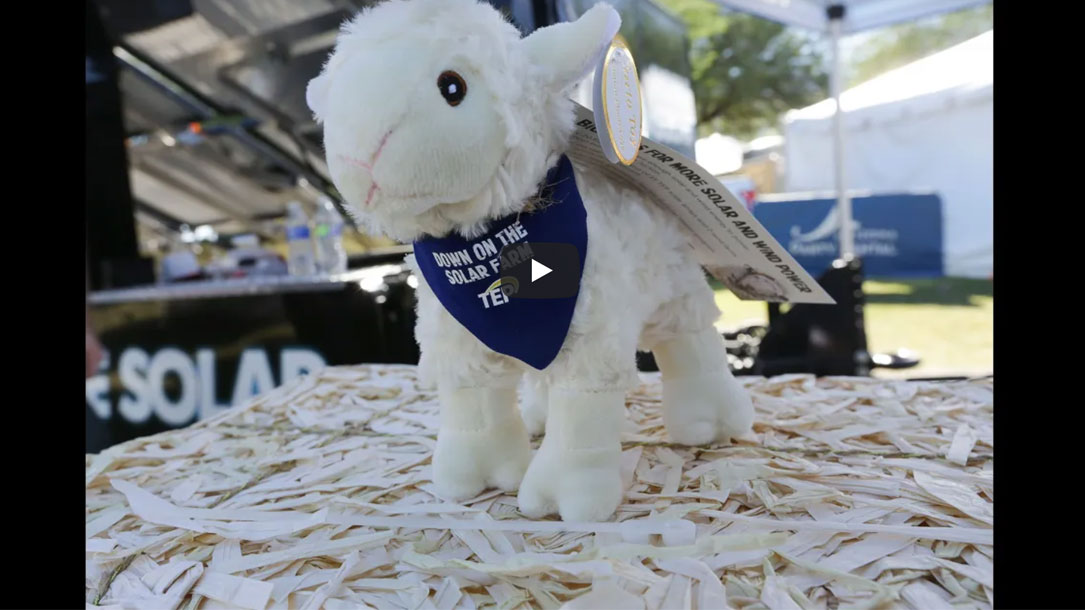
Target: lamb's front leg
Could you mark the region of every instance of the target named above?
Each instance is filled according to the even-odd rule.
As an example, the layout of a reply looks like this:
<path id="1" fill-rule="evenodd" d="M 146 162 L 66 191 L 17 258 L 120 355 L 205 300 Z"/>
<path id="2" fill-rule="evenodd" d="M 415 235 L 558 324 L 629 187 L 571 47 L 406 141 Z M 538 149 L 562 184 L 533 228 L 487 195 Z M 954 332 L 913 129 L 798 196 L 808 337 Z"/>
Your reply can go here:
<path id="1" fill-rule="evenodd" d="M 440 420 L 437 443 L 433 458 L 433 478 L 439 495 L 454 500 L 463 500 L 477 495 L 486 488 L 494 487 L 507 491 L 517 490 L 531 459 L 529 436 L 517 408 L 516 377 L 494 378 L 484 386 L 467 387 L 447 381 L 439 382 Z"/>
<path id="2" fill-rule="evenodd" d="M 516 391 L 521 369 L 509 359 L 486 348 L 445 310 L 422 278 L 418 287 L 418 315 L 415 332 L 421 349 L 420 373 L 437 386 L 440 408 L 440 422 L 432 464 L 434 481 L 439 495 L 454 500 L 463 500 L 475 496 L 489 486 L 511 491 L 518 487 L 531 458 L 530 439 L 518 412 Z"/>
<path id="3" fill-rule="evenodd" d="M 545 436 L 529 467 L 519 491 L 519 507 L 526 516 L 536 518 L 556 512 L 566 521 L 599 521 L 608 519 L 620 503 L 623 492 L 620 469 L 621 446 L 620 434 L 625 414 L 625 393 L 635 378 L 634 341 L 604 341 L 597 338 L 580 337 L 574 340 L 571 349 L 548 369 L 549 385 Z M 607 343 L 613 352 L 602 353 Z"/>
<path id="4" fill-rule="evenodd" d="M 546 427 L 546 435 L 525 476 L 519 492 L 519 506 L 526 516 L 537 518 L 556 512 L 566 521 L 600 521 L 609 518 L 620 503 L 623 492 L 620 473 L 620 432 L 624 406 L 624 392 L 606 389 L 590 390 L 552 386 L 549 393 L 550 401 Z"/>

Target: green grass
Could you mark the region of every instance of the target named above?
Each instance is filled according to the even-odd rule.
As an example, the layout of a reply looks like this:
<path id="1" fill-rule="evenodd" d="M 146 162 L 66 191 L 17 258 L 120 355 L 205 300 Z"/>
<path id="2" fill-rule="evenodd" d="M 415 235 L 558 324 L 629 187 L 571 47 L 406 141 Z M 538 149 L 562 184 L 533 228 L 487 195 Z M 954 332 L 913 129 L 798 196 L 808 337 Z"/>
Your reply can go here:
<path id="1" fill-rule="evenodd" d="M 893 352 L 903 347 L 917 353 L 921 361 L 917 367 L 895 371 L 876 369 L 876 375 L 882 377 L 910 377 L 952 375 L 981 375 L 993 372 L 993 302 L 992 281 L 948 278 L 916 280 L 869 280 L 864 283 L 867 305 L 865 310 L 868 345 L 872 353 Z M 750 322 L 766 323 L 767 319 L 767 305 L 761 302 L 742 301 L 718 284 L 714 284 L 716 301 L 724 315 L 717 324 L 720 329 L 737 327 Z"/>

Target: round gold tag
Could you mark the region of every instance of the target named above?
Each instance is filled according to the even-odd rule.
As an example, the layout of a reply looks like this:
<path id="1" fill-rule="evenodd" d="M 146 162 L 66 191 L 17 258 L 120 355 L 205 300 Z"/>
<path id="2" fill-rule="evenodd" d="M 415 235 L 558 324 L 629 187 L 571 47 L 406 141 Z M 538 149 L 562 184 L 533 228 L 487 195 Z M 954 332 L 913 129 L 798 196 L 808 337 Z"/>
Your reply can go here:
<path id="1" fill-rule="evenodd" d="M 613 163 L 632 164 L 636 159 L 640 149 L 642 125 L 642 109 L 639 82 L 636 67 L 631 53 L 624 38 L 617 34 L 596 69 L 593 88 L 593 112 L 601 145 L 607 158 Z"/>

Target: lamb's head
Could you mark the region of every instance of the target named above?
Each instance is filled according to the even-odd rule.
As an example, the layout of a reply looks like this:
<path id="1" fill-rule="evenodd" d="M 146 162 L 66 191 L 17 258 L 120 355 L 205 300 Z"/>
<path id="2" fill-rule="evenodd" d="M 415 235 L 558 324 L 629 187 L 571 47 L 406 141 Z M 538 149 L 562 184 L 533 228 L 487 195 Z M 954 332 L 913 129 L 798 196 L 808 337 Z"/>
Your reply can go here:
<path id="1" fill-rule="evenodd" d="M 482 230 L 488 221 L 519 210 L 564 149 L 574 124 L 568 89 L 591 70 L 617 31 L 621 21 L 610 5 L 598 4 L 576 21 L 543 28 L 525 38 L 490 5 L 474 0 L 390 0 L 367 9 L 343 26 L 334 49 L 321 74 L 308 84 L 307 100 L 318 121 L 323 121 L 327 164 L 335 186 L 373 230 L 404 241 L 456 231 L 470 237 Z"/>

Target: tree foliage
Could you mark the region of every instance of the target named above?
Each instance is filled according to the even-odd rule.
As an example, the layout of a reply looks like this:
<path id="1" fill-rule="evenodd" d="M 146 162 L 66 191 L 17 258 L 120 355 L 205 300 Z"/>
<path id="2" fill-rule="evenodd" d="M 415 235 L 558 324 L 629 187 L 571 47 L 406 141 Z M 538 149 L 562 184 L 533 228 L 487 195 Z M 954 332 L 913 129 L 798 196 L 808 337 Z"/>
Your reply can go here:
<path id="1" fill-rule="evenodd" d="M 993 28 L 993 3 L 915 22 L 906 23 L 888 27 L 870 36 L 868 40 L 856 48 L 850 71 L 849 86 L 858 84 L 885 72 L 907 64 L 967 40 Z"/>
<path id="2" fill-rule="evenodd" d="M 689 29 L 692 78 L 697 107 L 699 129 L 703 135 L 717 131 L 744 138 L 752 137 L 764 128 L 776 126 L 782 112 L 823 100 L 827 95 L 828 76 L 821 46 L 814 38 L 805 36 L 780 24 L 742 13 L 727 11 L 711 0 L 659 0 L 662 4 L 684 20 Z"/>

